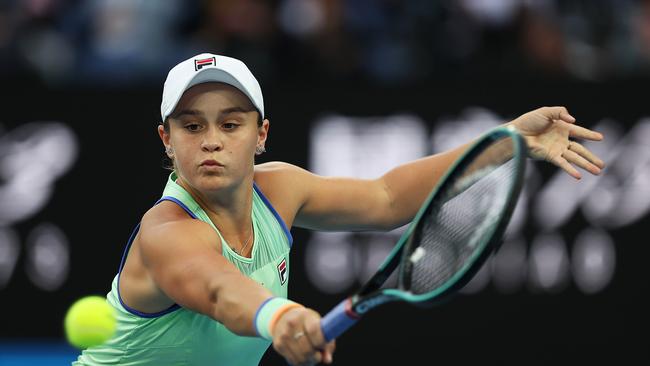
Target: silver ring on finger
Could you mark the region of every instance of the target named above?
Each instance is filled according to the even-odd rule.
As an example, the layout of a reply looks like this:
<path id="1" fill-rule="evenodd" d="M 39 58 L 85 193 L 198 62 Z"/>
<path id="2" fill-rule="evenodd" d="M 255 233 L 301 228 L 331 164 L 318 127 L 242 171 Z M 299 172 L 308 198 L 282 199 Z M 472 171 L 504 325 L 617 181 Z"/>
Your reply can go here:
<path id="1" fill-rule="evenodd" d="M 293 336 L 294 340 L 298 340 L 301 337 L 305 335 L 304 332 L 300 331 L 296 333 Z"/>

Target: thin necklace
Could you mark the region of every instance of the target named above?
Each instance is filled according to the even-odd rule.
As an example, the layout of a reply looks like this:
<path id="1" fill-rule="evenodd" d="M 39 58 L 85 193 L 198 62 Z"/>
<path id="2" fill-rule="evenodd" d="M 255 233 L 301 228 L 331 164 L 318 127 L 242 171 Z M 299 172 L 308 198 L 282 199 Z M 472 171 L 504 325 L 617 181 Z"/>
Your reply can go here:
<path id="1" fill-rule="evenodd" d="M 251 226 L 251 233 L 248 239 L 245 244 L 240 250 L 238 254 L 241 256 L 244 251 L 250 243 L 253 237 L 253 229 Z M 233 247 L 233 249 L 237 254 L 237 252 Z"/>

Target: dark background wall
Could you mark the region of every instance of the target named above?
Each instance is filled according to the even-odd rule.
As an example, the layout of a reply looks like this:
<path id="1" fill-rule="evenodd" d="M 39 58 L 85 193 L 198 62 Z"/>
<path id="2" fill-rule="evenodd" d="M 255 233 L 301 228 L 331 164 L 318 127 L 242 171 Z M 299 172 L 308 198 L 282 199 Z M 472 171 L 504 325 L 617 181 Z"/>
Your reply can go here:
<path id="1" fill-rule="evenodd" d="M 19 249 L 16 266 L 2 289 L 1 336 L 5 341 L 62 337 L 62 318 L 68 305 L 77 297 L 92 293 L 107 294 L 125 243 L 133 227 L 161 193 L 168 172 L 161 168 L 162 149 L 156 131 L 160 89 L 103 91 L 84 89 L 56 90 L 15 83 L 4 99 L 2 123 L 5 136 L 33 121 L 61 121 L 73 131 L 78 145 L 78 156 L 72 167 L 52 184 L 52 195 L 43 208 L 28 218 L 7 226 L 18 236 Z M 647 320 L 647 282 L 643 271 L 647 254 L 648 215 L 628 225 L 609 231 L 615 243 L 616 267 L 611 283 L 595 294 L 584 294 L 570 283 L 559 292 L 534 292 L 525 288 L 503 295 L 490 286 L 475 294 L 460 296 L 438 308 L 423 310 L 397 304 L 376 310 L 340 339 L 336 360 L 344 365 L 356 359 L 371 362 L 398 361 L 432 363 L 439 358 L 469 362 L 547 364 L 569 359 L 576 362 L 619 359 L 638 360 L 649 355 L 643 341 L 634 334 L 643 334 Z M 308 167 L 310 123 L 326 113 L 372 116 L 388 115 L 407 110 L 425 120 L 431 129 L 442 116 L 457 114 L 465 105 L 478 105 L 511 117 L 540 105 L 563 104 L 588 128 L 604 118 L 615 119 L 622 130 L 629 131 L 646 115 L 645 81 L 626 81 L 603 84 L 575 83 L 510 82 L 505 84 L 461 80 L 453 83 L 417 88 L 363 88 L 356 85 L 310 85 L 304 88 L 273 85 L 264 88 L 272 126 L 268 149 L 261 161 L 281 160 Z M 69 271 L 57 289 L 42 289 L 29 273 L 31 257 L 28 236 L 44 223 L 54 224 L 66 235 L 69 254 Z M 291 297 L 324 313 L 355 287 L 343 288 L 339 294 L 323 294 L 306 276 L 305 252 L 311 232 L 294 228 L 295 243 L 292 256 Z M 561 231 L 569 240 L 588 224 L 578 211 Z M 530 162 L 538 167 L 545 182 L 555 171 L 551 166 Z M 42 152 L 27 145 L 24 150 L 30 159 L 43 159 Z M 269 352 L 267 362 L 280 362 L 275 353 Z M 526 229 L 534 235 L 535 226 Z M 594 194 L 589 200 L 602 199 Z"/>

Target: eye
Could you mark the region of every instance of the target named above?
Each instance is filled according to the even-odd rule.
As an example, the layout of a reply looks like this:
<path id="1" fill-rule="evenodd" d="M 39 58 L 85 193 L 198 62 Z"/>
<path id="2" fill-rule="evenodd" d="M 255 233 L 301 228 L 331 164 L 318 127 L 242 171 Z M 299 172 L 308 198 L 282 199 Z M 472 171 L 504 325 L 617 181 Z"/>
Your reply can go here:
<path id="1" fill-rule="evenodd" d="M 229 121 L 228 122 L 224 122 L 222 125 L 223 128 L 227 130 L 232 130 L 236 129 L 239 125 L 238 123 Z"/>
<path id="2" fill-rule="evenodd" d="M 197 123 L 188 123 L 184 125 L 184 127 L 185 129 L 191 132 L 195 132 L 200 130 L 201 129 L 201 125 Z"/>

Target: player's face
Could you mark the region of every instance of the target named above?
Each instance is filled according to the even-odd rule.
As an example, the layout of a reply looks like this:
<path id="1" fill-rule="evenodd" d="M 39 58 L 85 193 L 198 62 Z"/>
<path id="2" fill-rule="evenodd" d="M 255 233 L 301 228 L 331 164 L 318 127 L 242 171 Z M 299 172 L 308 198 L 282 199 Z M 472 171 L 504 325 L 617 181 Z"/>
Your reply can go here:
<path id="1" fill-rule="evenodd" d="M 222 83 L 206 83 L 194 86 L 185 92 L 169 119 L 169 134 L 161 133 L 164 144 L 172 148 L 175 168 L 180 178 L 194 189 L 209 192 L 235 186 L 253 174 L 254 159 L 256 146 L 264 144 L 269 123 L 266 119 L 262 127 L 258 127 L 258 113 L 248 98 L 236 88 Z"/>

